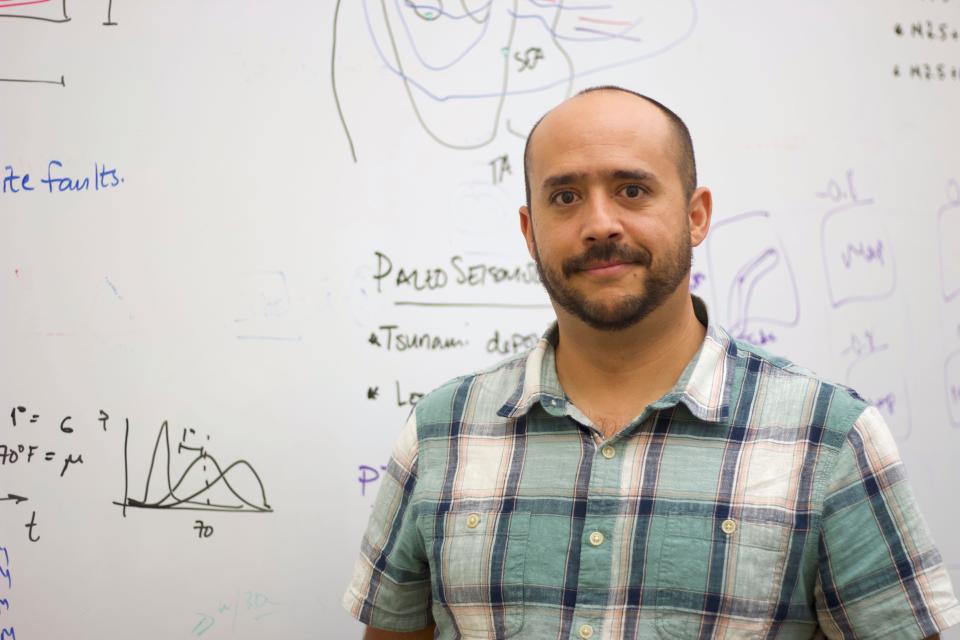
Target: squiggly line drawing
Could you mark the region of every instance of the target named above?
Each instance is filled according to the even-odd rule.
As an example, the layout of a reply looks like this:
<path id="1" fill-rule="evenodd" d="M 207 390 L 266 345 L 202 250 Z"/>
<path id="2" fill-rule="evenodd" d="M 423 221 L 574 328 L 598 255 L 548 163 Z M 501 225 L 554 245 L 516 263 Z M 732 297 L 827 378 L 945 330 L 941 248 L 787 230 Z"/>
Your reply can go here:
<path id="1" fill-rule="evenodd" d="M 400 80 L 416 120 L 425 133 L 438 144 L 454 149 L 476 149 L 491 143 L 499 133 L 502 119 L 509 134 L 525 138 L 504 114 L 507 98 L 536 94 L 559 87 L 569 97 L 576 79 L 642 61 L 664 54 L 692 37 L 699 18 L 695 0 L 654 0 L 644 3 L 582 1 L 570 5 L 561 0 L 516 0 L 495 4 L 493 0 L 448 2 L 437 0 L 363 0 L 361 4 L 363 25 L 384 68 Z M 337 82 L 338 44 L 342 25 L 341 2 L 337 1 L 334 16 L 334 44 L 331 58 L 332 86 L 340 120 L 355 162 L 356 150 L 343 110 Z M 519 38 L 540 56 L 549 56 L 550 65 L 525 64 L 515 47 Z M 442 104 L 451 104 L 442 117 L 433 118 Z M 453 132 L 440 132 L 437 119 L 449 125 Z M 469 104 L 483 105 L 467 114 L 461 108 Z M 511 70 L 514 59 L 522 66 Z"/>

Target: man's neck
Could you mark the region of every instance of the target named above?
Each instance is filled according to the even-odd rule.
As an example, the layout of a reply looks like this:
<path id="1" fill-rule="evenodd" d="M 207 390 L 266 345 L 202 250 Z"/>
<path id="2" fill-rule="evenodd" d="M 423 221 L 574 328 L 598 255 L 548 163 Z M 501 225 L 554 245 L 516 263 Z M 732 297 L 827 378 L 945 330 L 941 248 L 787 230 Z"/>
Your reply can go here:
<path id="1" fill-rule="evenodd" d="M 560 309 L 558 313 L 559 340 L 556 351 L 556 367 L 561 386 L 577 407 L 582 411 L 608 436 L 618 430 L 673 387 L 690 360 L 702 344 L 706 330 L 696 317 L 690 296 L 684 293 L 671 298 L 636 325 L 620 331 L 602 331 L 594 329 Z"/>

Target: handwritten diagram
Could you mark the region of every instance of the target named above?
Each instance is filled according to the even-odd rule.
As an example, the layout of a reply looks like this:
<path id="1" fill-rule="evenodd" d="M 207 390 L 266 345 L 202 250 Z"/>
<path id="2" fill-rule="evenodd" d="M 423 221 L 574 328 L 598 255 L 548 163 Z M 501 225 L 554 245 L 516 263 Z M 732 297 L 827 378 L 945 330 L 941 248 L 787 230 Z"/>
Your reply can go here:
<path id="1" fill-rule="evenodd" d="M 937 215 L 937 236 L 939 240 L 940 275 L 942 297 L 945 302 L 950 302 L 960 295 L 960 183 L 952 178 L 947 185 L 947 203 L 940 208 Z"/>
<path id="2" fill-rule="evenodd" d="M 800 320 L 800 303 L 794 272 L 788 255 L 773 226 L 770 213 L 766 211 L 750 211 L 715 223 L 705 248 L 714 299 L 714 308 L 726 314 L 721 322 L 735 337 L 761 345 L 777 340 L 772 327 L 795 327 Z"/>
<path id="3" fill-rule="evenodd" d="M 396 0 L 362 0 L 362 20 L 371 45 L 387 71 L 403 86 L 410 110 L 424 132 L 437 143 L 453 149 L 476 149 L 491 143 L 502 129 L 522 139 L 542 110 L 544 92 L 555 102 L 571 94 L 575 79 L 659 56 L 691 37 L 698 21 L 695 1 L 655 0 L 645 3 L 588 0 L 567 4 L 556 0 L 470 1 L 455 2 Z M 334 17 L 334 45 L 332 54 L 333 90 L 339 108 L 337 37 L 341 10 L 348 6 L 338 1 Z M 340 112 L 345 132 L 353 150 L 347 114 Z"/>
<path id="4" fill-rule="evenodd" d="M 165 420 L 159 429 L 145 476 L 142 498 L 132 497 L 129 482 L 128 442 L 129 438 L 129 423 L 126 428 L 124 444 L 124 473 L 125 481 L 123 502 L 114 503 L 123 506 L 124 517 L 128 508 L 165 509 L 179 509 L 228 512 L 272 512 L 263 483 L 253 466 L 245 460 L 237 460 L 224 467 L 208 450 L 209 435 L 198 445 L 196 429 L 182 429 L 182 435 L 174 450 L 171 446 L 169 425 Z M 180 468 L 175 474 L 174 468 Z"/>
<path id="5" fill-rule="evenodd" d="M 956 326 L 956 332 L 948 331 L 949 340 L 960 336 L 960 325 L 957 321 L 956 312 L 956 304 L 960 297 L 960 182 L 951 178 L 946 185 L 946 202 L 938 209 L 936 223 L 938 246 L 940 289 L 943 305 L 942 309 L 947 321 L 947 326 Z M 945 358 L 943 367 L 944 393 L 951 425 L 956 428 L 960 428 L 960 349 L 950 351 Z"/>
<path id="6" fill-rule="evenodd" d="M 0 0 L 0 22 L 13 19 L 18 19 L 60 24 L 70 22 L 72 19 L 68 12 L 68 0 Z M 57 77 L 29 77 L 15 73 L 11 74 L 0 66 L 0 85 L 6 84 L 33 85 L 51 85 L 67 87 L 65 75 L 61 74 Z M 113 0 L 104 0 L 105 14 L 104 26 L 117 26 L 113 18 Z"/>
<path id="7" fill-rule="evenodd" d="M 912 433 L 912 417 L 907 380 L 903 374 L 905 363 L 898 348 L 877 335 L 872 329 L 851 334 L 848 346 L 840 354 L 850 359 L 844 380 L 845 384 L 854 389 L 870 404 L 882 414 L 896 439 L 900 442 L 906 441 Z"/>
<path id="8" fill-rule="evenodd" d="M 0 0 L 0 21 L 11 19 L 21 19 L 51 23 L 64 23 L 71 20 L 67 12 L 67 0 Z M 58 85 L 62 87 L 66 86 L 65 76 L 43 78 L 35 77 L 24 77 L 17 74 L 9 74 L 5 71 L 0 71 L 0 84 L 43 85 Z"/>
<path id="9" fill-rule="evenodd" d="M 897 273 L 892 244 L 885 232 L 874 199 L 861 197 L 856 190 L 853 171 L 848 170 L 845 181 L 830 180 L 826 189 L 816 196 L 833 203 L 821 220 L 821 249 L 831 305 L 835 308 L 854 302 L 885 299 L 891 296 L 896 289 Z"/>

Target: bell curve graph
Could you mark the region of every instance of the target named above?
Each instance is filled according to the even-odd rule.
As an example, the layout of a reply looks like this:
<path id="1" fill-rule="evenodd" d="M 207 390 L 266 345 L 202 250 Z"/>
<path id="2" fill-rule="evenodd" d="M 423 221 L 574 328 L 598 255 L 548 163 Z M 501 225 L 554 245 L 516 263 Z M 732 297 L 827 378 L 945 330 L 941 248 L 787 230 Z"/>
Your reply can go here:
<path id="1" fill-rule="evenodd" d="M 130 429 L 128 420 L 125 430 L 124 443 L 124 499 L 113 503 L 122 507 L 124 518 L 128 509 L 181 510 L 227 512 L 268 513 L 274 512 L 267 499 L 264 484 L 254 467 L 247 460 L 239 459 L 224 465 L 207 448 L 211 436 L 201 438 L 194 428 L 184 428 L 175 448 L 171 444 L 170 427 L 167 421 L 163 422 L 158 430 L 143 482 L 142 492 L 135 493 L 130 483 L 129 441 Z M 199 436 L 203 444 L 196 444 Z"/>

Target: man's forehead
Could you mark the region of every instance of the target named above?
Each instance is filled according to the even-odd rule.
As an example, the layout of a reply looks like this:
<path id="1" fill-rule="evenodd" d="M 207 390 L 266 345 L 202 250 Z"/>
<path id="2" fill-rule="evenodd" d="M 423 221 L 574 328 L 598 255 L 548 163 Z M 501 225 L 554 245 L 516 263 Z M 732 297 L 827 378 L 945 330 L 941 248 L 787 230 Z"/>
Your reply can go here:
<path id="1" fill-rule="evenodd" d="M 669 125 L 668 117 L 655 104 L 644 98 L 627 92 L 613 89 L 599 89 L 583 94 L 579 94 L 566 100 L 547 112 L 534 134 L 534 142 L 540 130 L 575 124 L 590 126 L 601 125 L 614 126 L 628 122 L 641 123 L 653 129 L 666 129 Z"/>
<path id="2" fill-rule="evenodd" d="M 673 133 L 667 116 L 654 104 L 640 97 L 622 91 L 610 90 L 598 90 L 585 94 L 578 95 L 562 103 L 546 114 L 532 134 L 529 146 L 531 166 L 549 162 L 572 147 L 587 145 L 610 145 L 612 150 L 616 146 L 633 145 L 648 152 L 669 154 L 670 140 Z"/>

